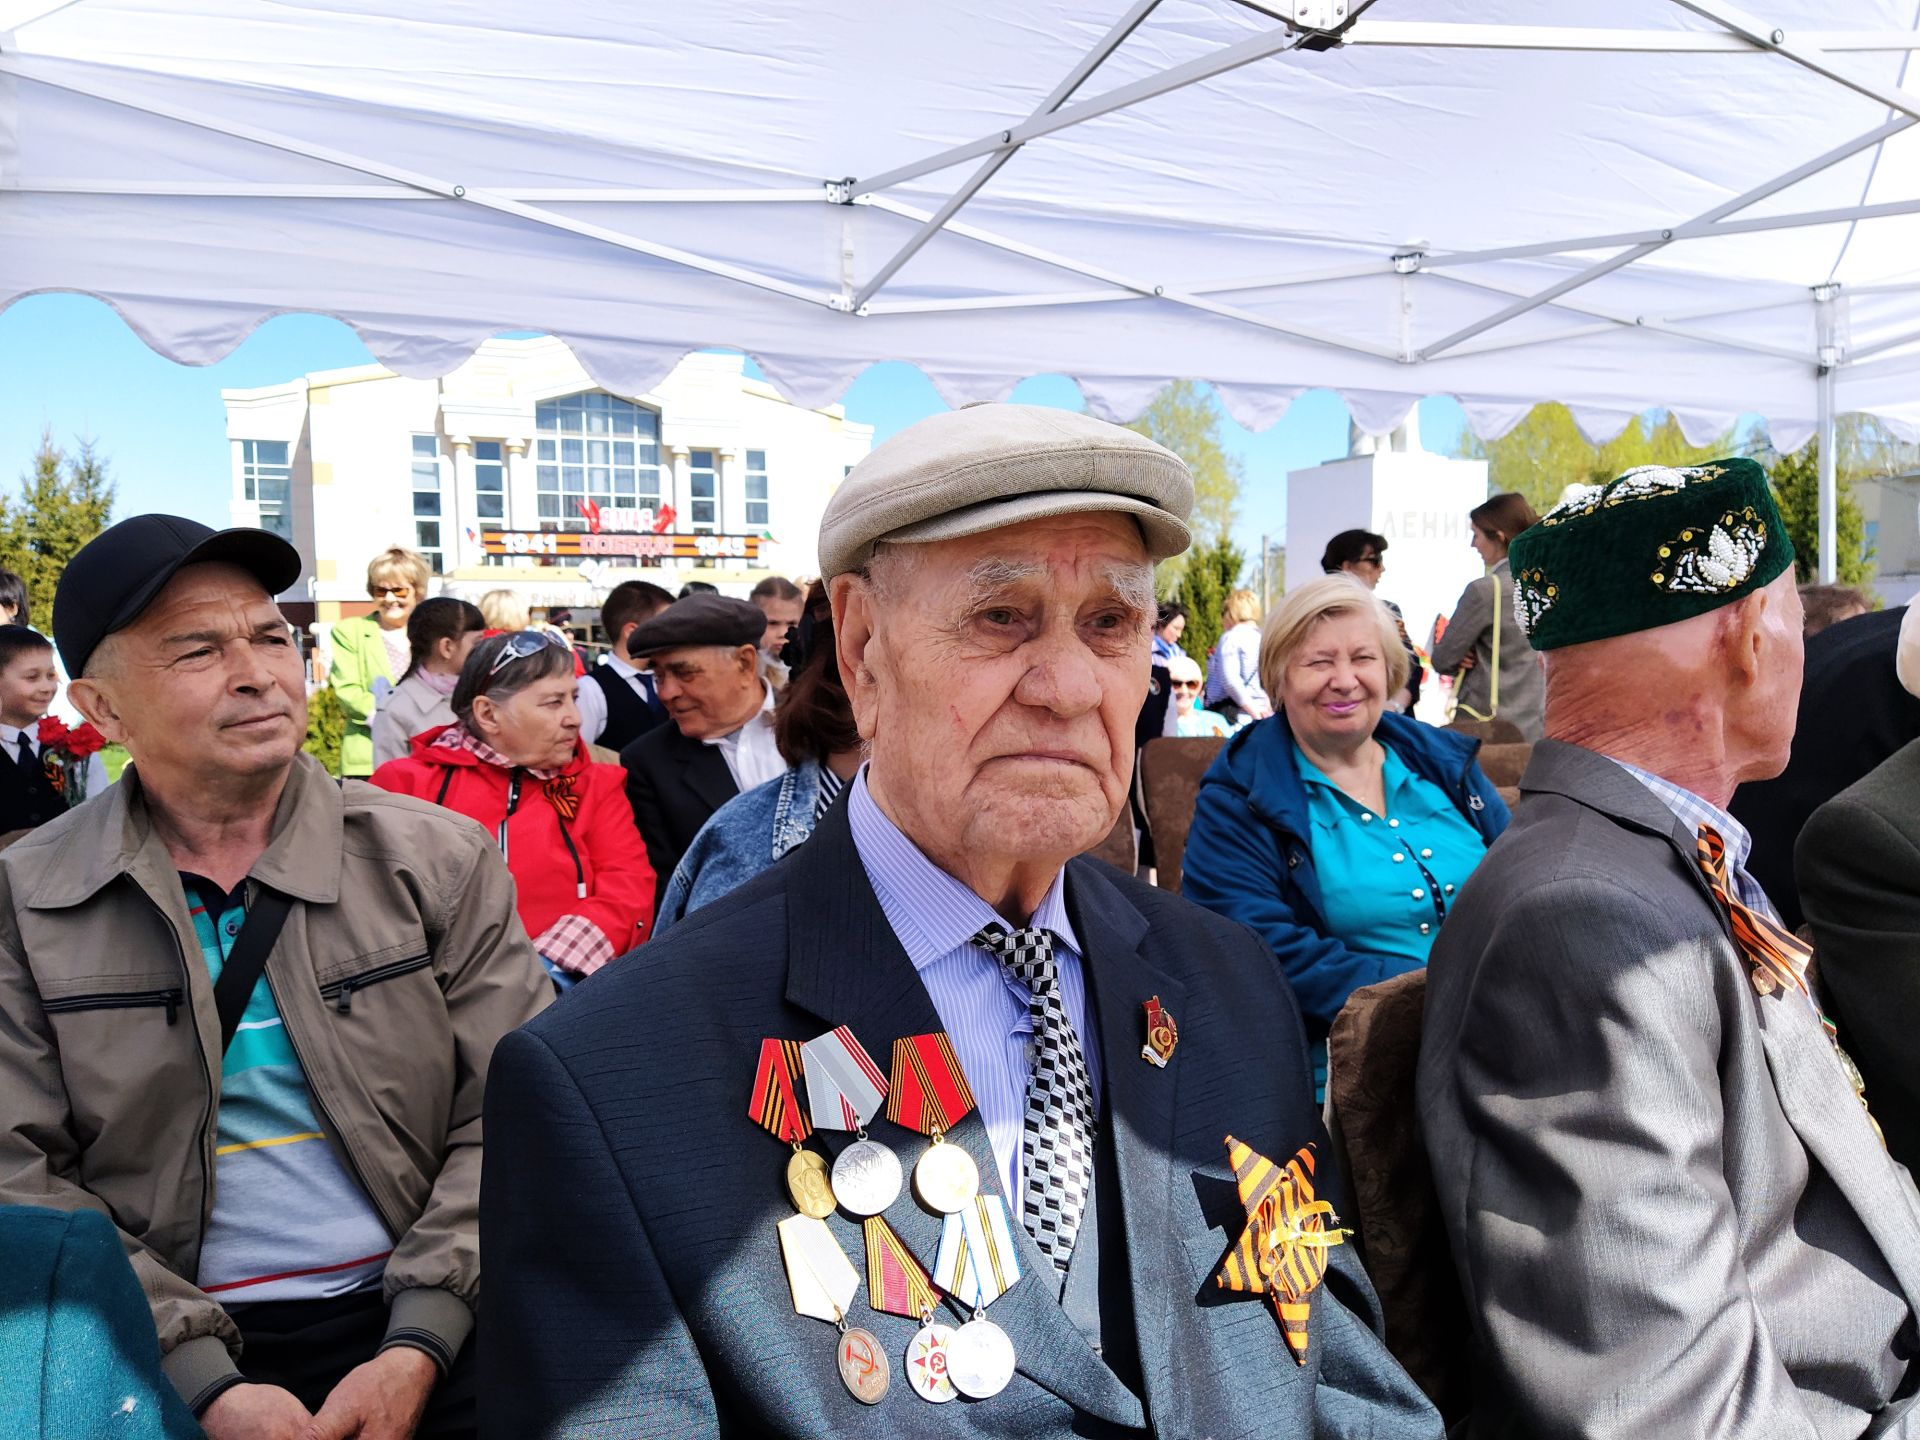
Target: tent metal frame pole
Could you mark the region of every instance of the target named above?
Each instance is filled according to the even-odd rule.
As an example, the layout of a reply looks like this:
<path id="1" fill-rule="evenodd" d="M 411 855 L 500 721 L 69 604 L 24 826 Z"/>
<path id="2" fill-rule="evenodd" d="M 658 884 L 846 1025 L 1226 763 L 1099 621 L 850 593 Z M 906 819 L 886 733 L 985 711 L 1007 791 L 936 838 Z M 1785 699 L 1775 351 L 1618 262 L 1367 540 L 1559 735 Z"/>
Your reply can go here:
<path id="1" fill-rule="evenodd" d="M 1913 125 L 1920 116 L 1920 99 L 1908 101 L 1915 107 L 1913 115 L 1905 115 L 1818 156 L 1679 225 L 1663 239 L 1633 247 L 1585 269 L 1494 314 L 1474 322 L 1417 351 L 1415 360 L 1433 359 L 1462 342 L 1556 300 L 1560 296 L 1595 281 L 1664 247 L 1678 231 L 1713 223 L 1804 180 Z M 1690 0 L 1673 0 L 1683 5 Z"/>
<path id="2" fill-rule="evenodd" d="M 1709 20 L 1757 46 L 1762 46 L 1867 98 L 1877 100 L 1893 110 L 1920 118 L 1920 95 L 1861 76 L 1831 62 L 1824 50 L 1813 43 L 1803 44 L 1781 28 L 1772 26 L 1721 0 L 1671 0 L 1676 5 Z"/>
<path id="3" fill-rule="evenodd" d="M 313 143 L 256 126 L 228 123 L 190 108 L 121 93 L 110 86 L 85 82 L 71 75 L 48 75 L 24 57 L 0 55 L 0 72 L 126 108 L 415 188 L 444 199 L 465 201 L 534 224 L 606 243 L 615 247 L 828 308 L 839 298 L 743 267 L 630 236 L 601 226 L 375 159 Z"/>
<path id="4" fill-rule="evenodd" d="M 916 254 L 944 228 L 953 216 L 1019 152 L 1020 146 L 1010 146 L 991 155 L 883 265 L 852 298 L 849 309 L 859 311 Z M 1136 0 L 1134 5 L 1083 58 L 1031 114 L 1029 120 L 1055 113 L 1152 13 L 1161 0 Z"/>
<path id="5" fill-rule="evenodd" d="M 1816 366 L 1816 408 L 1818 443 L 1818 580 L 1824 584 L 1834 583 L 1837 573 L 1837 457 L 1835 395 L 1835 373 L 1842 359 L 1836 342 L 1834 302 L 1840 287 L 1831 283 L 1813 287 L 1816 329 L 1820 349 Z"/>
<path id="6" fill-rule="evenodd" d="M 1390 361 L 1402 358 L 1394 349 L 1302 326 L 1293 325 L 1217 302 L 1177 288 L 1133 278 L 959 222 L 949 222 L 949 232 L 1016 255 L 1114 285 L 1143 298 L 1160 299 L 1309 342 Z M 876 209 L 914 220 L 924 220 L 930 212 L 886 197 L 874 196 L 871 202 Z"/>
<path id="7" fill-rule="evenodd" d="M 1649 242 L 1667 243 L 1861 220 L 1896 217 L 1920 212 L 1920 200 L 1904 200 L 1722 221 L 1705 225 L 1694 222 L 1658 230 L 1644 230 L 1473 251 L 1448 252 L 1423 256 L 1420 269 L 1431 270 L 1512 259 L 1524 259 Z M 1873 132 L 1871 144 L 1907 129 L 1915 122 L 1900 118 Z"/>
<path id="8" fill-rule="evenodd" d="M 1366 21 L 1355 25 L 1341 36 L 1344 45 L 1443 49 L 1458 48 L 1580 52 L 1699 53 L 1764 53 L 1772 48 L 1735 35 L 1712 32 L 1411 21 Z M 1920 49 L 1920 36 L 1911 31 L 1809 31 L 1804 33 L 1807 43 L 1827 52 L 1876 52 Z"/>
<path id="9" fill-rule="evenodd" d="M 57 180 L 0 181 L 0 193 L 27 193 L 242 199 L 309 199 L 423 202 L 446 200 L 442 194 L 400 185 L 201 181 L 152 181 L 109 179 L 65 179 Z M 503 199 L 532 203 L 695 204 L 820 204 L 821 196 L 817 185 L 804 188 L 679 190 L 531 187 L 496 188 L 489 192 Z"/>
<path id="10" fill-rule="evenodd" d="M 871 177 L 858 178 L 845 188 L 852 195 L 875 193 L 997 151 L 1018 147 L 1032 140 L 1218 76 L 1296 47 L 1305 37 L 1282 26 L 1157 74 L 1119 87 L 1049 115 L 1041 116 Z M 1352 8 L 1356 16 L 1373 0 L 1364 0 Z"/>

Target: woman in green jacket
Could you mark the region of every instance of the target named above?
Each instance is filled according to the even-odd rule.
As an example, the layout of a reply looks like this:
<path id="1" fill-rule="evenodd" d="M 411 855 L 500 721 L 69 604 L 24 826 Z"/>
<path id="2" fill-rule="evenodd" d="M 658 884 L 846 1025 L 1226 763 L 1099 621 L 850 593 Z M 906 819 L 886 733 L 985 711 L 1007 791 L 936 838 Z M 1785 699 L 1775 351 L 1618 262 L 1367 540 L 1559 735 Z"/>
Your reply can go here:
<path id="1" fill-rule="evenodd" d="M 407 618 L 426 593 L 431 570 L 420 553 L 392 546 L 375 557 L 368 567 L 367 591 L 376 603 L 372 614 L 337 621 L 331 631 L 332 659 L 329 684 L 345 715 L 346 728 L 341 748 L 341 774 L 366 779 L 373 771 L 372 719 L 379 703 L 410 663 Z"/>

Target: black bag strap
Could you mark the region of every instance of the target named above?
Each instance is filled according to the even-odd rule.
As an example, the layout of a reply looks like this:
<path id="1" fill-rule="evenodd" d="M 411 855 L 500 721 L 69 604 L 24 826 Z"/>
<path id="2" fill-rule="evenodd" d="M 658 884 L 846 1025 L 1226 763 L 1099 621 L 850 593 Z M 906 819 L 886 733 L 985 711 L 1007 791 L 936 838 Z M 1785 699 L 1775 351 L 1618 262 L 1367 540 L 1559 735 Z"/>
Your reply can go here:
<path id="1" fill-rule="evenodd" d="M 263 886 L 257 886 L 257 893 L 213 990 L 221 1031 L 222 1055 L 230 1048 L 251 994 L 263 973 L 267 959 L 291 911 L 291 898 Z"/>

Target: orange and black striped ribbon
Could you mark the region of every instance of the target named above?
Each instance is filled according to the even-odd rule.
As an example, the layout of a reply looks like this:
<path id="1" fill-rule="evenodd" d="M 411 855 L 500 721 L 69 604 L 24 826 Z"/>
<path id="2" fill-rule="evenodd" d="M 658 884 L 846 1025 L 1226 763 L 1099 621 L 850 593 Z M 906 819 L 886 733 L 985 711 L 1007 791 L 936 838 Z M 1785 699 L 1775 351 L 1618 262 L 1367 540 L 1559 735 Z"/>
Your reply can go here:
<path id="1" fill-rule="evenodd" d="M 975 1100 L 945 1031 L 897 1038 L 893 1047 L 886 1113 L 888 1120 L 928 1135 L 946 1134 L 974 1108 Z"/>
<path id="2" fill-rule="evenodd" d="M 1756 976 L 1811 997 L 1805 974 L 1812 951 L 1804 942 L 1766 915 L 1742 904 L 1735 896 L 1729 881 L 1725 841 L 1713 826 L 1703 823 L 1698 830 L 1698 862 L 1716 901 L 1727 915 L 1736 945 L 1755 969 Z M 1822 1017 L 1822 1024 L 1831 1031 L 1829 1023 Z M 1773 987 L 1762 982 L 1764 990 Z"/>
<path id="3" fill-rule="evenodd" d="M 799 1103 L 797 1082 L 802 1072 L 800 1042 L 763 1038 L 748 1114 L 759 1124 L 782 1141 L 798 1145 L 813 1132 L 805 1107 Z"/>
<path id="4" fill-rule="evenodd" d="M 1326 1249 L 1344 1241 L 1346 1231 L 1327 1227 L 1333 1213 L 1330 1203 L 1314 1199 L 1313 1179 L 1315 1164 L 1311 1146 L 1304 1147 L 1284 1165 L 1278 1165 L 1229 1135 L 1225 1143 L 1249 1223 L 1216 1275 L 1216 1284 L 1234 1292 L 1267 1294 L 1275 1309 L 1290 1353 L 1300 1366 L 1306 1363 L 1309 1339 L 1310 1296 L 1323 1280 L 1327 1264 Z"/>
<path id="5" fill-rule="evenodd" d="M 571 823 L 577 820 L 582 799 L 576 789 L 574 774 L 560 774 L 545 780 L 545 795 L 564 821 Z"/>
<path id="6" fill-rule="evenodd" d="M 1724 840 L 1711 825 L 1702 824 L 1698 831 L 1699 863 L 1717 902 L 1728 916 L 1736 944 L 1753 968 L 1754 984 L 1764 994 L 1790 984 L 1813 1004 L 1822 1030 L 1834 1050 L 1846 1078 L 1884 1148 L 1886 1141 L 1881 1127 L 1873 1114 L 1865 1093 L 1865 1083 L 1857 1066 L 1840 1044 L 1836 1026 L 1819 1006 L 1805 978 L 1813 951 L 1807 944 L 1765 915 L 1743 905 L 1733 896 L 1728 882 Z"/>
<path id="7" fill-rule="evenodd" d="M 921 1320 L 936 1308 L 937 1300 L 929 1275 L 884 1218 L 875 1214 L 866 1218 L 863 1225 L 866 1256 L 869 1303 L 875 1310 Z"/>

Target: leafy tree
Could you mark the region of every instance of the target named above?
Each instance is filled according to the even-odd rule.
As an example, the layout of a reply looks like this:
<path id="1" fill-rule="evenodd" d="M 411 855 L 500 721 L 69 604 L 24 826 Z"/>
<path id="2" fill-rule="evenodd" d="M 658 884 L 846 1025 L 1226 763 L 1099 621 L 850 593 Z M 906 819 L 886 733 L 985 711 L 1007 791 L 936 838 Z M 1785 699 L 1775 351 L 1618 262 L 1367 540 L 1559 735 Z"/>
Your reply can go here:
<path id="1" fill-rule="evenodd" d="M 1155 399 L 1142 416 L 1128 427 L 1156 441 L 1180 457 L 1193 473 L 1196 495 L 1192 523 L 1194 546 L 1187 554 L 1161 563 L 1155 580 L 1161 595 L 1177 594 L 1183 573 L 1197 552 L 1232 532 L 1245 470 L 1240 457 L 1227 453 L 1220 439 L 1221 414 L 1216 398 L 1192 380 L 1171 383 Z"/>
<path id="2" fill-rule="evenodd" d="M 70 558 L 107 526 L 115 494 L 106 463 L 90 440 L 83 440 L 71 456 L 55 445 L 50 429 L 45 429 L 28 473 L 22 477 L 18 500 L 0 499 L 0 564 L 21 574 L 43 624 L 49 615 L 55 587 Z"/>
<path id="3" fill-rule="evenodd" d="M 1464 429 L 1457 448 L 1465 458 L 1485 458 L 1489 464 L 1489 494 L 1518 491 L 1540 512 L 1552 507 L 1569 484 L 1601 483 L 1635 466 L 1651 464 L 1683 466 L 1729 454 L 1735 447 L 1730 433 L 1703 447 L 1690 445 L 1671 415 L 1637 415 L 1616 438 L 1596 447 L 1581 434 L 1568 408 L 1556 402 L 1536 405 L 1517 426 L 1499 439 L 1483 442 Z"/>
<path id="4" fill-rule="evenodd" d="M 1792 455 L 1768 455 L 1775 498 L 1795 550 L 1795 570 L 1798 583 L 1811 583 L 1818 575 L 1818 442 L 1817 438 Z M 1874 577 L 1873 552 L 1866 543 L 1864 516 L 1853 494 L 1853 478 L 1844 464 L 1836 466 L 1836 580 L 1843 585 L 1869 585 Z M 1837 454 L 1846 455 L 1845 445 L 1836 445 Z"/>
<path id="5" fill-rule="evenodd" d="M 1222 607 L 1229 592 L 1238 587 L 1246 561 L 1243 553 L 1224 532 L 1204 546 L 1197 543 L 1188 553 L 1175 596 L 1189 613 L 1181 648 L 1203 664 L 1222 633 Z"/>
<path id="6" fill-rule="evenodd" d="M 321 762 L 330 774 L 341 774 L 341 750 L 346 727 L 345 715 L 331 687 L 322 686 L 310 693 L 308 727 L 303 749 Z"/>

